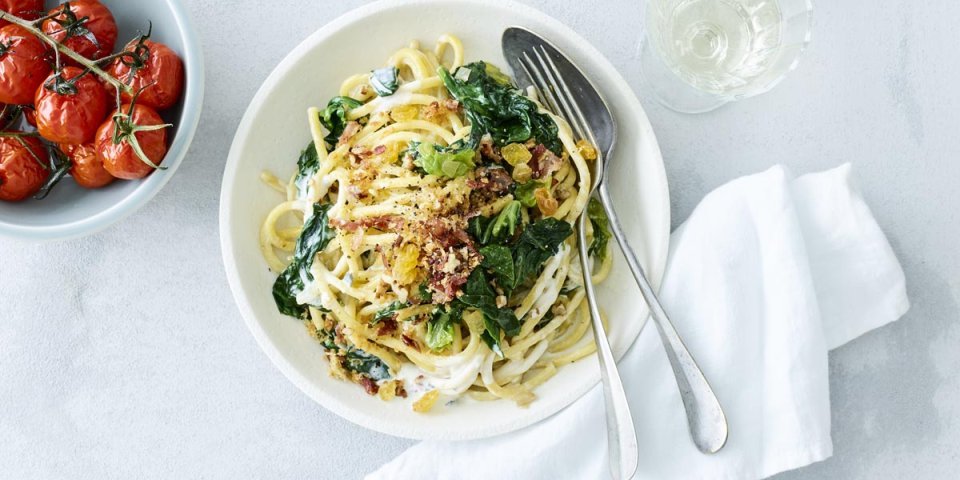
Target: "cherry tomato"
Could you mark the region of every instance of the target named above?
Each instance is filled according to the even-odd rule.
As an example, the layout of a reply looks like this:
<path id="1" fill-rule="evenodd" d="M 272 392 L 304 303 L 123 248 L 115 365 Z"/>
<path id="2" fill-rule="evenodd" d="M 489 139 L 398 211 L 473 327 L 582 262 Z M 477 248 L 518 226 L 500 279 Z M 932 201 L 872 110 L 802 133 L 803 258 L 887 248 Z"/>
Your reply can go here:
<path id="1" fill-rule="evenodd" d="M 34 20 L 40 18 L 44 11 L 44 0 L 0 0 L 0 10 L 10 13 L 25 20 Z M 4 20 L 0 20 L 0 27 L 10 24 Z"/>
<path id="2" fill-rule="evenodd" d="M 109 111 L 108 104 L 108 95 L 106 89 L 95 75 L 75 67 L 64 67 L 61 73 L 52 75 L 37 89 L 34 103 L 37 128 L 41 136 L 55 143 L 81 144 L 90 142 Z"/>
<path id="3" fill-rule="evenodd" d="M 112 62 L 107 69 L 108 73 L 133 88 L 134 92 L 142 90 L 136 102 L 163 111 L 178 101 L 183 90 L 184 78 L 184 70 L 182 61 L 176 53 L 164 44 L 147 40 L 141 41 L 136 40 L 129 43 L 123 50 L 131 54 L 119 57 Z M 121 97 L 128 103 L 132 97 L 125 93 Z"/>
<path id="4" fill-rule="evenodd" d="M 47 55 L 47 47 L 42 41 L 20 26 L 11 24 L 0 28 L 0 103 L 15 104 L 29 104 L 33 101 L 37 88 L 49 74 L 51 70 Z"/>
<path id="5" fill-rule="evenodd" d="M 67 155 L 71 162 L 70 174 L 77 184 L 85 188 L 93 189 L 102 187 L 112 183 L 115 179 L 104 167 L 102 162 L 97 155 L 95 147 L 93 143 L 81 145 L 60 145 L 61 150 Z"/>
<path id="6" fill-rule="evenodd" d="M 133 133 L 133 129 L 140 127 L 163 125 L 164 121 L 153 108 L 142 105 L 133 106 L 132 115 L 130 104 L 124 104 L 119 111 L 125 114 L 125 118 L 121 118 L 118 126 L 114 117 L 107 120 L 99 129 L 96 136 L 96 146 L 97 154 L 106 170 L 115 177 L 129 180 L 142 178 L 153 172 L 154 167 L 143 161 L 137 154 L 131 144 L 133 135 L 149 161 L 156 165 L 160 164 L 167 152 L 167 135 L 165 129 L 160 129 Z M 118 142 L 114 142 L 115 136 L 119 137 Z"/>
<path id="7" fill-rule="evenodd" d="M 23 118 L 27 123 L 34 128 L 37 126 L 36 121 L 36 117 L 34 108 L 27 108 L 25 105 L 22 111 Z"/>
<path id="8" fill-rule="evenodd" d="M 43 22 L 42 30 L 53 38 L 86 58 L 95 60 L 110 54 L 115 46 L 118 33 L 117 25 L 113 16 L 109 9 L 97 0 L 74 0 L 69 2 L 69 10 L 64 8 L 65 4 L 59 6 L 51 10 L 47 15 L 58 15 Z M 75 64 L 68 57 L 61 55 L 61 60 L 66 64 Z"/>
<path id="9" fill-rule="evenodd" d="M 50 172 L 46 166 L 48 159 L 48 154 L 40 140 L 34 137 L 0 137 L 0 200 L 9 201 L 20 201 L 35 194 L 39 191 L 50 176 Z"/>

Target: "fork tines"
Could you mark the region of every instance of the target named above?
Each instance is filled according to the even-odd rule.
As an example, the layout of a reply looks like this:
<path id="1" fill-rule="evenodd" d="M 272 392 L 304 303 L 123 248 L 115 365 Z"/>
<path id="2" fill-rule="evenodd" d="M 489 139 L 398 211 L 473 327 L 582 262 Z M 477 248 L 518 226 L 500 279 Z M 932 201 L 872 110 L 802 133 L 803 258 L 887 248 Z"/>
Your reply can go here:
<path id="1" fill-rule="evenodd" d="M 585 139 L 595 146 L 597 143 L 580 107 L 556 65 L 545 47 L 541 45 L 532 49 L 532 59 L 528 52 L 524 52 L 518 60 L 537 92 L 545 107 L 564 119 L 571 127 L 576 140 Z"/>

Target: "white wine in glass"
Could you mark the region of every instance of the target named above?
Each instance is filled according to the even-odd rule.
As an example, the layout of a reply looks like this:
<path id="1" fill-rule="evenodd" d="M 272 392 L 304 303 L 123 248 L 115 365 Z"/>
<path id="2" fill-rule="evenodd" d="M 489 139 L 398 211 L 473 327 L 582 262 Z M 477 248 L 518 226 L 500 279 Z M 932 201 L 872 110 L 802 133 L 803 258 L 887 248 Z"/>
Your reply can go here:
<path id="1" fill-rule="evenodd" d="M 712 110 L 730 101 L 762 93 L 770 89 L 789 71 L 795 67 L 809 40 L 811 6 L 809 0 L 647 0 L 645 12 L 645 36 L 642 55 L 643 76 L 647 86 L 661 103 L 672 109 L 687 113 L 697 113 Z"/>

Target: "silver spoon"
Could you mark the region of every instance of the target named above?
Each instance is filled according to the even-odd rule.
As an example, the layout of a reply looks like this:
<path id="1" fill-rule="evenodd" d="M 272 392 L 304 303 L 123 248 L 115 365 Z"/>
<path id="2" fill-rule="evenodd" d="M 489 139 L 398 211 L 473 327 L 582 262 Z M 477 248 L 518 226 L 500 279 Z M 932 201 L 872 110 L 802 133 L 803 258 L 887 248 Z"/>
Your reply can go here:
<path id="1" fill-rule="evenodd" d="M 577 134 L 597 147 L 598 153 L 592 188 L 596 190 L 609 220 L 611 229 L 627 260 L 628 265 L 650 310 L 676 379 L 687 415 L 689 429 L 695 445 L 704 453 L 715 453 L 725 445 L 729 429 L 722 408 L 707 380 L 679 336 L 661 305 L 623 231 L 618 217 L 613 207 L 604 172 L 612 155 L 616 139 L 616 125 L 609 109 L 599 92 L 569 59 L 543 38 L 523 28 L 511 27 L 504 32 L 502 39 L 503 52 L 521 86 L 534 85 L 555 112 L 565 118 Z M 600 323 L 591 286 L 586 291 L 596 326 Z M 581 260 L 586 284 L 590 284 L 587 257 L 581 247 Z M 585 214 L 578 223 L 580 246 L 585 242 Z"/>

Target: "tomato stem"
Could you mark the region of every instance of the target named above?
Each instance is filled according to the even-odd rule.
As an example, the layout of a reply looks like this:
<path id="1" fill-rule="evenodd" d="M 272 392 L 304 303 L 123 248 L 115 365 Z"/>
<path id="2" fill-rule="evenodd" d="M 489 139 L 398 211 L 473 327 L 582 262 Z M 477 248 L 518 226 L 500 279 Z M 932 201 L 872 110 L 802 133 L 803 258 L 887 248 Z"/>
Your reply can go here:
<path id="1" fill-rule="evenodd" d="M 87 68 L 112 86 L 121 91 L 128 94 L 133 94 L 132 88 L 124 84 L 98 67 L 96 63 L 86 58 L 52 38 L 41 30 L 34 26 L 33 22 L 22 19 L 0 9 L 0 20 L 6 20 L 12 23 L 20 26 L 47 43 L 73 60 Z"/>

